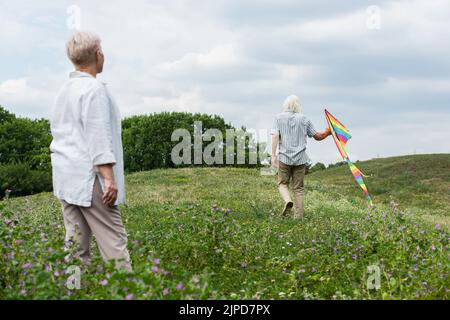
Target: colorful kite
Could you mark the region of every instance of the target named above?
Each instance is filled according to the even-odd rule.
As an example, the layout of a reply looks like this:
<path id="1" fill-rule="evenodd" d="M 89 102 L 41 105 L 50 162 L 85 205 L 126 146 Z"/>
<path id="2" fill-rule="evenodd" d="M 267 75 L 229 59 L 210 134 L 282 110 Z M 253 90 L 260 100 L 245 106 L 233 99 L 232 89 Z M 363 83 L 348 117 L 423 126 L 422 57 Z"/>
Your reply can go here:
<path id="1" fill-rule="evenodd" d="M 362 177 L 363 175 L 361 172 L 351 161 L 346 150 L 346 145 L 351 136 L 347 128 L 325 109 L 325 115 L 333 137 L 340 154 L 341 154 L 343 160 L 348 164 L 351 171 L 356 181 L 360 186 L 364 192 L 370 203 L 373 206 L 372 199 L 364 182 Z"/>

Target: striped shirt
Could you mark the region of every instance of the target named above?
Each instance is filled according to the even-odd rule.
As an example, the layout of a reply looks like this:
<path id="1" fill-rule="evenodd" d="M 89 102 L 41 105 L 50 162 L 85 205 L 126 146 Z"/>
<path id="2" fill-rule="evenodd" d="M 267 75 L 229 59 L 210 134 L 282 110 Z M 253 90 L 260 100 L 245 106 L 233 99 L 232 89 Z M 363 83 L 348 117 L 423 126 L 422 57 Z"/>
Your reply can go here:
<path id="1" fill-rule="evenodd" d="M 287 165 L 301 165 L 306 164 L 310 165 L 312 163 L 307 154 L 306 155 L 307 136 L 311 138 L 317 133 L 311 121 L 307 117 L 302 114 L 293 112 L 282 112 L 275 117 L 271 134 L 279 134 L 278 156 L 278 160 Z"/>

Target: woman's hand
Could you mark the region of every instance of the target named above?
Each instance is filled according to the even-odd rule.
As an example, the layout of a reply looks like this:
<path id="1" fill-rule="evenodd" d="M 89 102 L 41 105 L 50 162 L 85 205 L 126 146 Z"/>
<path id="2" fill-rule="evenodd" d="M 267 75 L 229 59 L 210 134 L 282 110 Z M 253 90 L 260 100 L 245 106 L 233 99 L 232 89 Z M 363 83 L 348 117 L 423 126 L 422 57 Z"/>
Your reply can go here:
<path id="1" fill-rule="evenodd" d="M 118 189 L 114 179 L 106 179 L 104 180 L 105 184 L 104 192 L 102 198 L 104 204 L 111 206 L 113 206 L 117 198 L 118 193 Z"/>

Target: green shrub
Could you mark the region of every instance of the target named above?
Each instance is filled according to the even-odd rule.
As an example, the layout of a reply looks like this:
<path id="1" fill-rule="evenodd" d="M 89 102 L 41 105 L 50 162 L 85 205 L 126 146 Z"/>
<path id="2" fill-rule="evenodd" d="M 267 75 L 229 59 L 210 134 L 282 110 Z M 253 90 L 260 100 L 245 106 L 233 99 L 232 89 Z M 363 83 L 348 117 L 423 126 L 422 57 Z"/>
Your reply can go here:
<path id="1" fill-rule="evenodd" d="M 16 196 L 27 195 L 52 190 L 52 179 L 50 171 L 42 171 L 30 169 L 30 165 L 27 163 L 12 163 L 8 164 L 0 165 L 0 198 L 4 198 L 6 190 L 10 190 L 9 194 L 12 196 Z"/>
<path id="2" fill-rule="evenodd" d="M 222 134 L 225 140 L 227 129 L 234 129 L 230 124 L 226 124 L 222 117 L 215 115 L 184 113 L 186 112 L 164 112 L 145 115 L 133 116 L 122 120 L 125 171 L 130 172 L 141 171 L 159 168 L 171 168 L 176 166 L 171 159 L 171 152 L 173 148 L 180 141 L 171 141 L 171 135 L 177 129 L 185 129 L 189 131 L 193 144 L 194 134 L 194 121 L 202 121 L 202 133 L 209 129 L 218 129 Z M 245 165 L 239 165 L 248 167 L 249 151 L 249 145 L 255 143 L 252 138 L 251 142 L 247 137 L 245 142 L 246 158 Z M 226 148 L 224 147 L 223 163 L 226 164 Z M 237 150 L 237 140 L 245 137 L 235 138 L 235 150 Z M 203 141 L 203 148 L 209 144 L 209 141 Z M 191 153 L 192 161 L 194 156 L 193 147 Z M 245 128 L 240 129 L 245 132 Z"/>
<path id="3" fill-rule="evenodd" d="M 45 119 L 32 120 L 25 118 L 12 118 L 9 116 L 4 116 L 5 121 L 0 121 L 0 164 L 4 164 L 18 161 L 28 163 L 31 169 L 42 170 L 50 170 L 50 157 L 49 146 L 51 142 L 50 128 L 49 121 Z M 0 109 L 0 118 L 2 114 Z"/>

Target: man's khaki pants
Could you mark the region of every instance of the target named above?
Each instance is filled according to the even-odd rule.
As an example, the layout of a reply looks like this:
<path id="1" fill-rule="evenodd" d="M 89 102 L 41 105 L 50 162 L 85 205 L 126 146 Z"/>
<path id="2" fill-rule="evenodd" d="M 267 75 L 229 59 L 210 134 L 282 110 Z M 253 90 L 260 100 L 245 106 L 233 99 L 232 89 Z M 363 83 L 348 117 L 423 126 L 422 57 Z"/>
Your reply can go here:
<path id="1" fill-rule="evenodd" d="M 102 192 L 98 177 L 95 177 L 91 207 L 84 207 L 70 204 L 61 199 L 63 210 L 63 215 L 66 232 L 65 241 L 73 240 L 78 246 L 78 250 L 77 254 L 85 261 L 90 259 L 90 245 L 92 234 L 95 236 L 101 255 L 104 260 L 109 260 L 114 259 L 117 268 L 124 268 L 131 271 L 131 267 L 129 255 L 127 248 L 127 235 L 121 219 L 121 214 L 118 206 L 114 206 L 110 207 L 102 202 Z"/>
<path id="2" fill-rule="evenodd" d="M 295 202 L 295 217 L 303 217 L 304 213 L 304 206 L 303 202 L 304 190 L 304 179 L 306 171 L 306 165 L 300 165 L 296 166 L 290 165 L 285 164 L 279 161 L 278 176 L 278 185 L 279 191 L 285 203 L 292 202 L 288 187 L 291 177 L 292 179 L 292 185 L 295 197 L 294 204 Z"/>

